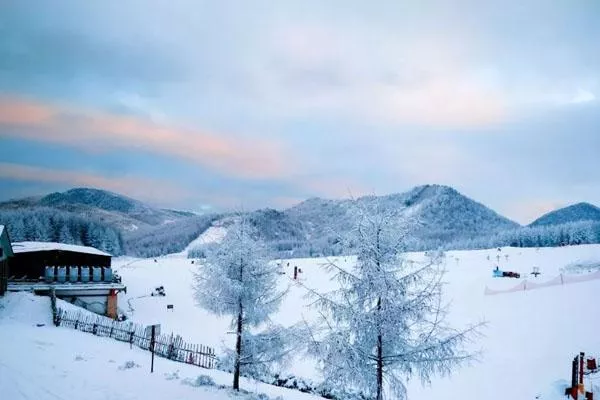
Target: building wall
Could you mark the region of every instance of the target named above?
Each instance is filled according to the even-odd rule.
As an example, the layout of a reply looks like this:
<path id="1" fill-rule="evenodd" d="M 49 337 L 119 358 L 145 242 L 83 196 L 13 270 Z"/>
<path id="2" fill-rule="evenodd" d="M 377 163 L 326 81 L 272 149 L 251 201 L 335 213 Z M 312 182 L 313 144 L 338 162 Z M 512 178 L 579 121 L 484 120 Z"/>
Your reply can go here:
<path id="1" fill-rule="evenodd" d="M 3 296 L 7 289 L 7 285 L 9 274 L 9 259 L 13 255 L 10 243 L 6 229 L 0 229 L 0 269 L 0 296 Z"/>
<path id="2" fill-rule="evenodd" d="M 107 315 L 107 304 L 108 296 L 98 296 L 96 297 L 77 297 L 73 299 L 64 299 L 69 301 L 78 306 L 100 315 Z"/>
<path id="3" fill-rule="evenodd" d="M 7 291 L 8 275 L 9 274 L 8 267 L 8 259 L 6 258 L 2 260 L 0 260 L 0 296 L 3 296 L 6 291 Z"/>

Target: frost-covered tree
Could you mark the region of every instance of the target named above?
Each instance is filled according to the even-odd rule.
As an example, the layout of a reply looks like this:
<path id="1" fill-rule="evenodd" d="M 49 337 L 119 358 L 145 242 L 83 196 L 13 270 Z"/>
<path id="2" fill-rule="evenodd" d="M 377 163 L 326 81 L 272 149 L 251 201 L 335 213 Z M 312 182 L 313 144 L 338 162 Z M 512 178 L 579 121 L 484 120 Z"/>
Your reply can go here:
<path id="1" fill-rule="evenodd" d="M 239 391 L 239 379 L 242 367 L 249 364 L 254 359 L 263 360 L 255 352 L 265 351 L 261 345 L 247 334 L 250 328 L 257 327 L 266 322 L 270 314 L 277 310 L 284 294 L 278 287 L 278 268 L 276 264 L 270 263 L 266 246 L 257 237 L 256 232 L 246 218 L 240 216 L 235 223 L 228 227 L 226 236 L 221 243 L 208 251 L 204 262 L 195 275 L 195 294 L 198 305 L 217 315 L 232 316 L 231 326 L 236 335 L 236 343 L 233 358 L 233 388 Z"/>
<path id="2" fill-rule="evenodd" d="M 358 260 L 353 268 L 343 268 L 332 262 L 328 267 L 335 275 L 341 288 L 325 294 L 312 293 L 323 318 L 323 329 L 315 337 L 314 352 L 321 358 L 322 371 L 327 381 L 340 387 L 359 389 L 368 399 L 405 398 L 405 379 L 417 374 L 425 383 L 435 374 L 448 374 L 456 367 L 472 358 L 472 354 L 465 351 L 463 346 L 477 331 L 477 326 L 460 331 L 450 328 L 444 321 L 447 310 L 442 301 L 442 271 L 439 254 L 429 254 L 430 258 L 426 263 L 407 262 L 403 257 L 408 234 L 412 229 L 411 223 L 400 219 L 393 211 L 382 212 L 376 204 L 371 207 L 358 210 L 357 222 L 350 242 Z"/>

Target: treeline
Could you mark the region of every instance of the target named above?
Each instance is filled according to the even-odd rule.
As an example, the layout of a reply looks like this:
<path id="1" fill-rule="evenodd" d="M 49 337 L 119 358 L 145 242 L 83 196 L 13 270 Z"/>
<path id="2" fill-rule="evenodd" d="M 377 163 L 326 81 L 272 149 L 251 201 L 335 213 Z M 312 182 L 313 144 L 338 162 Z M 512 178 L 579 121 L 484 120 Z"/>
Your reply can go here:
<path id="1" fill-rule="evenodd" d="M 582 221 L 550 226 L 520 227 L 509 229 L 494 233 L 481 234 L 475 237 L 465 237 L 465 233 L 457 234 L 459 240 L 453 240 L 453 235 L 443 236 L 438 234 L 438 229 L 432 232 L 427 229 L 419 229 L 411 237 L 406 240 L 407 251 L 424 251 L 441 249 L 446 250 L 461 250 L 482 249 L 498 247 L 555 247 L 573 245 L 600 243 L 600 222 L 594 221 Z M 281 235 L 266 241 L 273 251 L 275 257 L 281 258 L 298 257 L 319 257 L 345 255 L 349 248 L 342 246 L 341 239 L 344 235 L 331 232 L 317 237 L 301 238 L 297 235 Z"/>
<path id="2" fill-rule="evenodd" d="M 127 234 L 125 238 L 125 254 L 138 257 L 154 257 L 183 251 L 187 246 L 191 242 L 211 226 L 212 222 L 216 220 L 219 216 L 216 214 L 200 215 L 163 224 L 150 229 L 135 231 Z"/>
<path id="3" fill-rule="evenodd" d="M 504 231 L 490 236 L 452 242 L 444 244 L 439 248 L 450 249 L 479 249 L 508 246 L 513 247 L 554 247 L 585 244 L 593 244 L 600 243 L 600 222 L 596 221 L 581 221 L 548 226 L 523 227 L 511 230 Z M 423 247 L 417 250 L 425 250 Z"/>
<path id="4" fill-rule="evenodd" d="M 120 232 L 116 229 L 91 218 L 85 218 L 69 212 L 43 207 L 9 210 L 0 210 L 0 224 L 7 227 L 12 242 L 27 241 L 59 242 L 63 243 L 90 246 L 114 255 L 123 255 L 123 242 Z"/>

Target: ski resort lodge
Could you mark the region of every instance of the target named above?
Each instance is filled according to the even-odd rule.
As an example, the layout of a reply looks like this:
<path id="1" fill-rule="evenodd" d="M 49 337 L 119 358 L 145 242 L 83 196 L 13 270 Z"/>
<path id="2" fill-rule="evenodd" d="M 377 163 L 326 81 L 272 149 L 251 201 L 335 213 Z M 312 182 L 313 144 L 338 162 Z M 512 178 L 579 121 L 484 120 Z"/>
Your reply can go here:
<path id="1" fill-rule="evenodd" d="M 118 276 L 114 275 L 111 266 L 112 255 L 91 247 L 49 242 L 19 242 L 11 243 L 6 229 L 0 226 L 0 240 L 2 252 L 0 256 L 0 296 L 6 291 L 28 291 L 43 295 L 50 295 L 53 291 L 57 297 L 99 314 L 106 315 L 113 318 L 117 318 L 117 293 L 127 290 Z"/>

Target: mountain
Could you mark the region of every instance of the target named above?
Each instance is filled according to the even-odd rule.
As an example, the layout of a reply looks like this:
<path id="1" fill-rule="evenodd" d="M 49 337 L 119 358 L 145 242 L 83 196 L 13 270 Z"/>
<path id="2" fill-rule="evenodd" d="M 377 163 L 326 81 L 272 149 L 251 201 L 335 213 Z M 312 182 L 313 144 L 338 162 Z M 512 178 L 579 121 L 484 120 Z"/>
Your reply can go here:
<path id="1" fill-rule="evenodd" d="M 540 226 L 559 225 L 561 224 L 588 221 L 600 222 L 600 208 L 588 203 L 582 202 L 547 213 L 530 224 L 531 227 Z"/>
<path id="2" fill-rule="evenodd" d="M 264 209 L 251 212 L 247 215 L 261 236 L 279 257 L 305 257 L 339 255 L 343 250 L 340 239 L 348 236 L 355 225 L 357 208 L 368 210 L 376 207 L 385 212 L 392 211 L 400 217 L 409 217 L 418 222 L 412 230 L 407 244 L 410 250 L 490 248 L 504 246 L 534 247 L 600 243 L 600 209 L 587 203 L 582 203 L 545 215 L 529 226 L 524 227 L 506 218 L 450 187 L 439 185 L 425 185 L 416 187 L 406 192 L 381 196 L 366 196 L 355 199 L 336 200 L 312 198 L 285 210 Z M 125 254 L 142 257 L 152 257 L 179 252 L 213 224 L 226 227 L 236 216 L 229 214 L 215 214 L 197 215 L 191 213 L 152 207 L 140 201 L 108 191 L 78 187 L 64 192 L 0 203 L 0 224 L 7 225 L 13 241 L 38 240 L 90 245 L 117 255 Z"/>
<path id="3" fill-rule="evenodd" d="M 191 217 L 195 214 L 185 212 L 154 208 L 141 202 L 122 195 L 103 190 L 87 188 L 76 188 L 60 193 L 54 193 L 41 197 L 33 197 L 0 203 L 0 209 L 18 209 L 38 207 L 44 207 L 69 212 L 84 217 L 92 216 L 97 220 L 125 232 L 137 230 L 175 221 L 179 219 Z"/>
<path id="4" fill-rule="evenodd" d="M 187 244 L 208 228 L 216 216 L 210 215 L 200 216 L 186 212 L 156 208 L 122 195 L 103 190 L 87 188 L 76 188 L 60 193 L 52 193 L 46 196 L 32 197 L 0 203 L 0 223 L 7 225 L 13 241 L 56 241 L 67 243 L 89 245 L 116 255 L 126 254 L 137 256 L 151 257 L 183 250 Z"/>
<path id="5" fill-rule="evenodd" d="M 331 200 L 312 198 L 284 211 L 262 210 L 251 213 L 251 218 L 265 239 L 272 243 L 278 251 L 292 251 L 295 256 L 331 255 L 337 252 L 339 237 L 348 233 L 354 225 L 354 211 L 356 206 L 370 208 L 376 203 L 382 211 L 392 210 L 397 211 L 402 215 L 412 217 L 419 221 L 419 225 L 413 232 L 410 247 L 415 250 L 443 247 L 451 243 L 464 242 L 483 236 L 489 236 L 506 230 L 517 229 L 521 226 L 498 214 L 481 204 L 461 194 L 453 188 L 439 185 L 423 185 L 404 193 L 381 196 L 367 196 L 352 200 Z"/>

